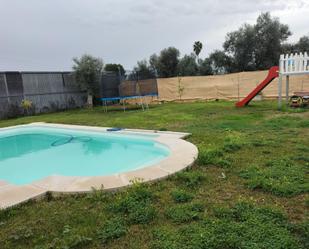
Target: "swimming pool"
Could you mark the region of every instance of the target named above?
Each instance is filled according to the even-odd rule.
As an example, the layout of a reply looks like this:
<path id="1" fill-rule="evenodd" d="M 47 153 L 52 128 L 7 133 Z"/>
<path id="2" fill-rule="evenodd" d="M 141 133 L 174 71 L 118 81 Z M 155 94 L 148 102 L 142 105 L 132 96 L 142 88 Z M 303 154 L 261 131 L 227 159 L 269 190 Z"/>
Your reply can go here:
<path id="1" fill-rule="evenodd" d="M 93 188 L 97 189 L 114 190 L 130 185 L 134 181 L 149 181 L 161 179 L 186 168 L 193 164 L 197 157 L 198 151 L 195 145 L 183 139 L 189 135 L 188 133 L 162 131 L 128 129 L 109 131 L 109 128 L 72 125 L 35 123 L 31 124 L 5 128 L 0 128 L 0 208 L 6 208 L 43 195 L 47 192 L 58 193 L 75 193 L 92 191 Z"/>
<path id="2" fill-rule="evenodd" d="M 89 132 L 65 129 L 42 127 L 32 127 L 18 128 L 7 131 L 0 134 L 0 173 L 1 179 L 17 185 L 27 184 L 51 175 L 74 176 L 89 176 L 110 175 L 133 170 L 151 165 L 165 158 L 169 155 L 169 149 L 165 146 L 158 143 L 146 136 L 128 136 L 95 132 Z"/>

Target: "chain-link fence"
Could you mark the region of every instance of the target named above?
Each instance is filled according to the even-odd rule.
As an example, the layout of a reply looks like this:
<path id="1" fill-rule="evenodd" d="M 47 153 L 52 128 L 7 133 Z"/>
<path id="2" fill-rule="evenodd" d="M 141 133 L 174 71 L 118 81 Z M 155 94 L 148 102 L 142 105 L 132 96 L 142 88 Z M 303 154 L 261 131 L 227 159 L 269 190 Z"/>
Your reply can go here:
<path id="1" fill-rule="evenodd" d="M 102 75 L 100 97 L 104 99 L 121 97 L 146 96 L 151 96 L 149 95 L 157 96 L 158 92 L 157 79 L 148 75 L 135 71 L 126 71 L 123 75 L 116 72 L 103 72 Z"/>

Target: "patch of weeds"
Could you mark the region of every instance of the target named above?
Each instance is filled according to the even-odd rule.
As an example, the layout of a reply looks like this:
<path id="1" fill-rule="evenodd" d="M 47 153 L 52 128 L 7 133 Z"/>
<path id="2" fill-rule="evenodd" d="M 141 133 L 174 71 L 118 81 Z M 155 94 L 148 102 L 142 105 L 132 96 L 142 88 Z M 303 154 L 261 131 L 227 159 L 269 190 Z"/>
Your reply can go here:
<path id="1" fill-rule="evenodd" d="M 309 152 L 309 147 L 303 144 L 300 144 L 296 145 L 297 150 L 301 151 L 302 152 Z"/>
<path id="2" fill-rule="evenodd" d="M 217 148 L 207 149 L 205 149 L 201 148 L 200 150 L 199 148 L 199 153 L 197 163 L 200 165 L 206 165 L 215 164 L 219 158 L 223 157 L 223 151 Z"/>
<path id="3" fill-rule="evenodd" d="M 55 237 L 51 242 L 46 245 L 37 245 L 33 248 L 35 249 L 46 249 L 57 248 L 70 249 L 85 248 L 85 246 L 87 246 L 92 242 L 92 238 L 76 233 L 70 228 L 69 230 L 62 235 L 65 235 L 61 238 Z M 67 228 L 69 227 L 68 225 Z"/>
<path id="4" fill-rule="evenodd" d="M 18 214 L 18 210 L 13 208 L 9 208 L 5 209 L 0 209 L 0 221 L 3 221 L 11 218 Z"/>
<path id="5" fill-rule="evenodd" d="M 26 240 L 32 237 L 34 234 L 31 228 L 30 227 L 22 226 L 15 230 L 9 237 L 10 240 L 13 241 L 19 241 Z"/>
<path id="6" fill-rule="evenodd" d="M 108 206 L 110 211 L 124 215 L 128 218 L 130 223 L 135 224 L 145 224 L 151 222 L 156 216 L 156 211 L 152 204 L 154 197 L 152 192 L 143 184 L 134 184 L 128 191 L 118 196 L 114 202 Z"/>
<path id="7" fill-rule="evenodd" d="M 67 234 L 71 233 L 72 229 L 71 226 L 67 225 L 65 225 L 62 232 L 64 235 Z"/>
<path id="8" fill-rule="evenodd" d="M 104 226 L 97 231 L 98 235 L 98 238 L 104 243 L 117 239 L 127 234 L 127 228 L 124 219 L 123 219 L 119 217 L 115 217 L 117 218 L 113 218 L 105 222 Z"/>
<path id="9" fill-rule="evenodd" d="M 290 229 L 299 239 L 303 245 L 303 248 L 309 248 L 309 220 L 307 220 L 303 222 L 298 224 L 294 224 L 290 225 Z"/>
<path id="10" fill-rule="evenodd" d="M 184 223 L 196 220 L 198 220 L 201 218 L 201 214 L 204 210 L 204 206 L 202 204 L 196 203 L 192 203 L 194 204 L 184 204 L 172 207 L 167 209 L 165 213 L 166 217 L 175 223 Z"/>
<path id="11" fill-rule="evenodd" d="M 174 202 L 179 203 L 183 203 L 191 201 L 194 197 L 194 195 L 184 190 L 178 189 L 177 189 L 171 192 L 172 200 L 173 198 Z"/>
<path id="12" fill-rule="evenodd" d="M 148 204 L 138 204 L 131 207 L 129 210 L 128 217 L 130 223 L 135 224 L 146 224 L 150 222 L 155 218 L 157 214 L 156 210 L 152 205 Z"/>
<path id="13" fill-rule="evenodd" d="M 80 248 L 88 245 L 92 242 L 92 238 L 77 234 L 77 235 L 70 236 L 66 243 L 66 246 L 62 247 L 63 248 L 71 249 Z"/>
<path id="14" fill-rule="evenodd" d="M 216 165 L 217 165 L 223 168 L 227 168 L 231 167 L 232 163 L 230 159 L 226 157 L 225 158 L 221 158 L 216 161 Z"/>
<path id="15" fill-rule="evenodd" d="M 153 231 L 153 238 L 152 249 L 172 249 L 176 248 L 189 249 L 210 249 L 233 248 L 255 249 L 262 248 L 274 248 L 297 249 L 308 248 L 306 239 L 308 235 L 307 225 L 299 225 L 290 227 L 291 225 L 285 215 L 279 210 L 268 207 L 258 207 L 249 203 L 241 202 L 230 208 L 226 207 L 216 208 L 212 211 L 216 216 L 212 219 L 200 219 L 193 223 L 187 224 L 184 226 L 170 228 L 165 226 L 157 229 Z"/>
<path id="16" fill-rule="evenodd" d="M 309 128 L 309 121 L 307 120 L 303 120 L 301 121 L 300 121 L 298 126 L 301 128 Z"/>
<path id="17" fill-rule="evenodd" d="M 253 140 L 249 143 L 254 147 L 262 147 L 266 145 L 267 144 L 263 141 L 259 140 Z"/>
<path id="18" fill-rule="evenodd" d="M 104 189 L 103 184 L 100 189 L 92 188 L 92 189 L 91 193 L 86 196 L 86 198 L 91 200 L 95 202 L 102 202 L 106 201 L 107 197 L 107 193 Z"/>
<path id="19" fill-rule="evenodd" d="M 179 230 L 178 234 L 180 234 L 179 243 L 184 249 L 204 249 L 239 248 L 257 249 L 258 248 L 279 248 L 292 249 L 301 248 L 300 244 L 290 231 L 287 228 L 287 221 L 284 215 L 277 211 L 269 208 L 258 208 L 252 205 L 243 203 L 239 203 L 228 212 L 224 212 L 224 216 L 220 215 L 220 219 L 211 219 L 187 225 Z"/>
<path id="20" fill-rule="evenodd" d="M 230 134 L 224 139 L 223 146 L 224 151 L 229 152 L 234 152 L 240 150 L 245 144 L 244 140 L 243 139 L 240 135 L 234 134 Z"/>
<path id="21" fill-rule="evenodd" d="M 75 229 L 68 225 L 65 225 L 62 232 L 63 238 L 61 239 L 55 240 L 56 243 L 59 243 L 59 248 L 65 248 L 70 249 L 79 248 L 83 246 L 85 246 L 91 243 L 93 239 L 84 235 L 79 234 Z"/>
<path id="22" fill-rule="evenodd" d="M 181 248 L 181 245 L 179 243 L 180 236 L 179 235 L 175 230 L 167 227 L 162 227 L 154 230 L 153 229 L 152 236 L 153 237 L 152 239 L 151 248 L 154 249 L 177 249 Z"/>
<path id="23" fill-rule="evenodd" d="M 183 185 L 189 188 L 196 188 L 200 186 L 206 178 L 205 177 L 202 173 L 196 170 L 188 170 L 190 171 L 181 172 L 177 174 L 176 175 L 176 180 Z"/>
<path id="24" fill-rule="evenodd" d="M 285 115 L 284 116 L 276 117 L 265 121 L 263 125 L 268 128 L 275 130 L 279 130 L 283 128 L 290 128 L 297 127 L 301 121 L 301 118 L 297 117 L 293 117 Z"/>
<path id="25" fill-rule="evenodd" d="M 229 158 L 225 156 L 224 155 L 223 150 L 219 149 L 220 148 L 217 148 L 213 149 L 200 149 L 199 152 L 199 156 L 197 161 L 198 165 L 202 166 L 209 165 L 213 165 L 218 166 L 223 168 L 227 168 L 231 166 L 231 162 Z"/>
<path id="26" fill-rule="evenodd" d="M 213 215 L 217 218 L 224 219 L 230 218 L 232 216 L 232 212 L 233 213 L 231 208 L 224 207 L 220 206 L 215 206 L 217 207 L 214 207 L 212 211 Z"/>
<path id="27" fill-rule="evenodd" d="M 295 195 L 309 191 L 309 184 L 306 178 L 305 173 L 306 169 L 300 165 L 294 164 L 291 160 L 287 159 L 277 159 L 269 162 L 264 166 L 258 166 L 254 165 L 245 170 L 240 173 L 240 176 L 247 180 L 247 184 L 249 188 L 254 189 L 261 189 L 279 196 L 291 196 Z"/>
<path id="28" fill-rule="evenodd" d="M 302 162 L 309 163 L 309 154 L 308 156 L 306 155 L 298 155 L 292 158 L 293 160 Z"/>
<path id="29" fill-rule="evenodd" d="M 128 197 L 138 201 L 153 201 L 155 197 L 149 186 L 141 182 L 137 181 L 133 181 L 133 185 L 128 189 L 127 194 Z"/>
<path id="30" fill-rule="evenodd" d="M 278 209 L 273 208 L 269 207 L 255 207 L 253 204 L 245 202 L 239 202 L 232 208 L 230 213 L 230 217 L 237 221 L 246 221 L 252 219 L 257 219 L 261 222 L 270 222 L 270 221 L 275 224 L 279 224 L 283 225 L 287 223 L 287 217 Z"/>
<path id="31" fill-rule="evenodd" d="M 272 154 L 271 153 L 271 152 L 266 150 L 263 150 L 262 153 L 266 155 Z"/>
<path id="32" fill-rule="evenodd" d="M 54 200 L 53 194 L 49 191 L 47 192 L 46 192 L 45 196 L 45 200 L 48 202 L 52 202 L 50 201 Z"/>
<path id="33" fill-rule="evenodd" d="M 309 198 L 308 196 L 305 200 L 305 204 L 308 208 L 309 206 Z"/>
<path id="34" fill-rule="evenodd" d="M 263 139 L 255 139 L 251 140 L 250 144 L 254 147 L 263 147 L 270 144 L 270 142 Z"/>

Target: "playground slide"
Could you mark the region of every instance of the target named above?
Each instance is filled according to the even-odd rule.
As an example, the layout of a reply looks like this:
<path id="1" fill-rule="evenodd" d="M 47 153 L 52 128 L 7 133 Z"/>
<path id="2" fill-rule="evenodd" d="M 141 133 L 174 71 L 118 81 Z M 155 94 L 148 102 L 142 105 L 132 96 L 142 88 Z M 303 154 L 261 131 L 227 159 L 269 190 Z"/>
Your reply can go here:
<path id="1" fill-rule="evenodd" d="M 270 68 L 267 76 L 250 94 L 242 100 L 236 103 L 236 107 L 243 107 L 245 106 L 260 92 L 270 83 L 276 78 L 279 76 L 279 68 L 278 66 L 274 66 Z"/>

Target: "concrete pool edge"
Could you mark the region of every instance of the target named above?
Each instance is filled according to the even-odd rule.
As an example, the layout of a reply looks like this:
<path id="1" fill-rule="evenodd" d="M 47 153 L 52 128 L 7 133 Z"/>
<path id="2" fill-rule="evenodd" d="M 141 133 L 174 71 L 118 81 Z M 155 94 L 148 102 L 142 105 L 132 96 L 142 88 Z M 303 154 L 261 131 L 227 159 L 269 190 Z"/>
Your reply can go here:
<path id="1" fill-rule="evenodd" d="M 144 182 L 159 180 L 193 165 L 198 155 L 198 150 L 195 145 L 183 139 L 189 136 L 189 133 L 185 133 L 165 131 L 144 130 L 134 129 L 123 129 L 123 130 L 111 132 L 116 134 L 137 136 L 135 135 L 148 136 L 153 140 L 168 147 L 170 151 L 170 155 L 161 161 L 153 165 L 135 170 L 108 176 L 80 177 L 72 177 L 57 175 L 49 176 L 40 180 L 27 185 L 17 186 L 0 180 L 0 209 L 3 209 L 14 206 L 32 199 L 40 198 L 48 192 L 61 194 L 68 193 L 80 193 L 89 192 L 93 189 L 103 189 L 107 191 L 113 191 L 128 186 L 136 179 L 140 179 Z M 41 126 L 55 128 L 73 129 L 78 130 L 101 132 L 107 132 L 108 127 L 85 126 L 60 124 L 42 123 L 32 123 L 30 124 L 0 128 L 0 132 L 6 130 L 22 127 Z M 155 135 L 153 137 L 149 135 Z"/>

